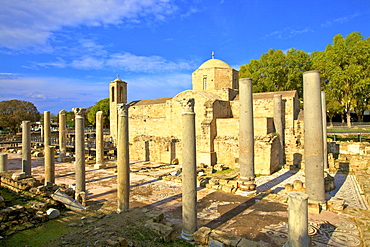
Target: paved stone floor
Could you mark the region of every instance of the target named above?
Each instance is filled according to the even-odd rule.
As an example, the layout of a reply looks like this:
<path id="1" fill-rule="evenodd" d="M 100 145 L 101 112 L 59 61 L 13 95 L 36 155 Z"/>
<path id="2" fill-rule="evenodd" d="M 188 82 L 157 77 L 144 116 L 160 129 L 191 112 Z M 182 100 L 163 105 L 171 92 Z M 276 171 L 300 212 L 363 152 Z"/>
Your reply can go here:
<path id="1" fill-rule="evenodd" d="M 283 188 L 286 183 L 291 183 L 297 179 L 304 181 L 303 173 L 286 170 L 282 170 L 270 176 L 262 176 L 257 178 L 257 191 L 261 192 L 272 188 L 280 200 L 271 200 L 271 195 L 264 196 L 246 197 L 198 187 L 198 213 L 199 225 L 206 226 L 259 242 L 266 246 L 281 246 L 287 241 L 287 206 L 285 194 Z M 143 206 L 156 209 L 164 212 L 166 219 L 175 224 L 181 225 L 181 184 L 157 179 L 151 176 L 176 172 L 177 167 L 161 164 L 152 164 L 145 162 L 136 162 L 131 165 L 131 179 L 130 207 Z M 362 246 L 358 231 L 351 217 L 344 214 L 340 214 L 324 211 L 318 215 L 309 214 L 310 232 L 314 246 Z M 107 162 L 108 168 L 104 169 L 94 169 L 92 165 L 86 165 L 86 185 L 88 198 L 109 207 L 114 211 L 116 207 L 117 184 L 117 177 L 115 173 L 115 162 Z M 327 194 L 328 199 L 334 196 L 344 198 L 349 206 L 365 209 L 369 208 L 363 198 L 354 176 L 341 174 L 334 174 L 337 189 Z M 73 163 L 56 163 L 56 184 L 74 184 L 75 175 Z M 43 158 L 32 158 L 32 172 L 35 177 L 44 175 Z M 21 155 L 9 154 L 9 169 L 15 171 L 21 171 Z M 145 166 L 153 168 L 149 174 L 141 168 Z"/>

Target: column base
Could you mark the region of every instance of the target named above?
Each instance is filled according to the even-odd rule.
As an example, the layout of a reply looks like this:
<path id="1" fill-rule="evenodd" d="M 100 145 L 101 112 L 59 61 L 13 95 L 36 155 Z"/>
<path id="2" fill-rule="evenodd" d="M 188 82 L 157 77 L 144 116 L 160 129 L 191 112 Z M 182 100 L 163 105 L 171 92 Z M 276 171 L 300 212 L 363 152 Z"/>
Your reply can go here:
<path id="1" fill-rule="evenodd" d="M 257 194 L 257 190 L 248 191 L 244 191 L 239 188 L 235 193 L 235 194 L 249 197 L 250 196 L 256 196 Z"/>
<path id="2" fill-rule="evenodd" d="M 194 234 L 188 234 L 183 231 L 181 233 L 181 238 L 187 241 L 194 241 Z"/>
<path id="3" fill-rule="evenodd" d="M 95 164 L 94 167 L 94 169 L 101 169 L 106 168 L 106 165 L 104 164 Z"/>

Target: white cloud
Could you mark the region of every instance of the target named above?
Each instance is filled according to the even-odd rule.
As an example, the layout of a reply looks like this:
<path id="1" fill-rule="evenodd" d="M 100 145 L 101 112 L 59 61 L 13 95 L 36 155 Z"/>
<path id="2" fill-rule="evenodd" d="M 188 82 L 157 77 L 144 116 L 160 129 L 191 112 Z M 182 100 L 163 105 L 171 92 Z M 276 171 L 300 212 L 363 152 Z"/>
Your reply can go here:
<path id="1" fill-rule="evenodd" d="M 69 67 L 77 69 L 92 70 L 112 69 L 131 72 L 156 73 L 161 73 L 164 71 L 169 71 L 190 70 L 195 69 L 197 65 L 192 61 L 170 61 L 160 56 L 142 56 L 133 54 L 128 52 L 109 54 L 105 51 L 103 46 L 99 46 L 90 41 L 89 46 L 90 52 L 84 52 L 85 55 L 77 56 L 79 58 L 73 58 L 68 61 L 61 58 L 57 58 L 57 61 L 47 62 L 40 62 L 24 67 L 38 69 L 38 67 L 44 68 L 49 67 L 65 68 Z"/>
<path id="2" fill-rule="evenodd" d="M 65 0 L 61 1 L 55 0 L 35 0 L 29 1 L 23 0 L 11 1 L 1 0 L 0 17 L 0 47 L 5 47 L 11 49 L 20 49 L 35 46 L 45 46 L 54 31 L 58 31 L 67 26 L 74 27 L 81 25 L 91 26 L 114 25 L 118 25 L 127 22 L 140 23 L 141 21 L 156 20 L 163 21 L 168 16 L 174 13 L 177 9 L 176 5 L 170 0 L 70 0 Z"/>
<path id="3" fill-rule="evenodd" d="M 356 17 L 360 15 L 357 13 L 354 14 L 350 15 L 341 17 L 326 21 L 325 23 L 321 24 L 321 27 L 329 27 L 336 24 L 341 24 L 347 22 Z"/>
<path id="4" fill-rule="evenodd" d="M 308 32 L 313 32 L 313 30 L 309 27 L 303 28 L 305 29 L 298 29 L 291 27 L 286 27 L 285 29 L 279 30 L 274 31 L 264 36 L 263 39 L 272 38 L 280 38 L 282 39 L 291 38 L 298 35 Z"/>
<path id="5" fill-rule="evenodd" d="M 86 108 L 92 106 L 100 100 L 109 96 L 109 82 L 116 78 L 98 78 L 93 79 L 89 78 L 76 79 L 57 77 L 24 77 L 20 76 L 17 78 L 3 78 L 0 82 L 1 101 L 14 99 L 30 101 L 35 104 L 40 112 L 48 110 L 55 114 L 64 109 L 69 111 L 75 107 L 81 107 Z M 128 84 L 128 100 L 149 99 L 167 97 L 171 97 L 184 90 L 191 89 L 191 75 L 187 73 L 176 73 L 174 74 L 148 75 L 132 76 L 123 78 Z M 0 76 L 4 74 L 12 74 L 3 72 Z"/>

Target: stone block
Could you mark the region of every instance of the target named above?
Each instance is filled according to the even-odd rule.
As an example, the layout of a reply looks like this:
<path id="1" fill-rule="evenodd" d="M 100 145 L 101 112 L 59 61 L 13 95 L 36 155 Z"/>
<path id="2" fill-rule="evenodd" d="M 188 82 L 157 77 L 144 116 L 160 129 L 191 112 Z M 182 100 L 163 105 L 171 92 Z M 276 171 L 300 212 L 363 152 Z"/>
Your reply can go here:
<path id="1" fill-rule="evenodd" d="M 12 179 L 15 181 L 17 181 L 25 178 L 26 176 L 25 172 L 20 172 L 22 173 L 13 173 L 12 175 Z"/>
<path id="2" fill-rule="evenodd" d="M 258 243 L 244 238 L 243 237 L 237 245 L 237 247 L 261 247 L 265 245 L 263 245 Z"/>
<path id="3" fill-rule="evenodd" d="M 151 220 L 154 222 L 158 223 L 162 223 L 164 220 L 164 214 L 162 212 L 153 210 L 152 211 L 146 212 L 146 216 Z"/>
<path id="4" fill-rule="evenodd" d="M 149 220 L 145 223 L 145 227 L 149 229 L 151 231 L 155 233 L 159 236 L 162 241 L 167 242 L 172 241 L 174 236 L 173 235 L 174 231 L 173 228 L 167 225 L 162 224 L 151 221 L 153 220 Z"/>
<path id="5" fill-rule="evenodd" d="M 209 236 L 209 241 L 213 240 L 217 240 L 223 243 L 227 246 L 234 247 L 236 247 L 239 242 L 241 239 L 241 237 L 236 236 L 217 230 L 212 230 Z"/>
<path id="6" fill-rule="evenodd" d="M 209 239 L 209 236 L 212 230 L 210 228 L 206 227 L 201 227 L 194 233 L 194 237 L 193 235 L 195 241 L 200 243 L 203 244 L 207 244 Z"/>
<path id="7" fill-rule="evenodd" d="M 48 214 L 49 219 L 53 219 L 58 217 L 60 215 L 60 211 L 56 209 L 52 208 L 49 208 L 46 212 L 47 216 Z"/>
<path id="8" fill-rule="evenodd" d="M 308 213 L 319 214 L 320 212 L 320 204 L 316 203 L 308 203 Z"/>
<path id="9" fill-rule="evenodd" d="M 209 240 L 208 247 L 225 247 L 225 244 L 220 242 L 217 240 L 211 240 L 210 242 Z"/>

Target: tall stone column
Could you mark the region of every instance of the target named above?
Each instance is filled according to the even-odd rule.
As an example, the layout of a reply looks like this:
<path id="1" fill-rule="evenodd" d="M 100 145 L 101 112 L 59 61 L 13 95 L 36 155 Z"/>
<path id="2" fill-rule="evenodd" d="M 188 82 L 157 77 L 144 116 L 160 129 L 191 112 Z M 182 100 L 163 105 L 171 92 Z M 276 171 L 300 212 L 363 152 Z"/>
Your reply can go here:
<path id="1" fill-rule="evenodd" d="M 195 117 L 194 106 L 195 102 L 193 98 L 184 98 L 179 101 L 183 109 L 182 116 L 182 218 L 183 224 L 181 237 L 184 239 L 189 241 L 194 240 L 193 236 L 195 231 L 197 230 L 197 197 L 196 174 L 196 142 Z"/>
<path id="2" fill-rule="evenodd" d="M 66 114 L 65 110 L 61 110 L 59 113 L 59 153 L 60 151 L 59 157 L 59 161 L 63 161 L 63 160 L 66 156 L 66 144 L 67 140 L 66 133 Z"/>
<path id="3" fill-rule="evenodd" d="M 129 104 L 117 104 L 118 118 L 118 131 L 117 154 L 117 177 L 118 187 L 117 191 L 118 209 L 117 208 L 118 213 L 128 211 L 129 207 L 130 180 L 129 152 L 129 137 L 128 114 Z"/>
<path id="4" fill-rule="evenodd" d="M 323 134 L 322 132 L 323 128 L 321 100 L 320 79 L 320 71 L 308 71 L 303 73 L 304 115 L 304 141 L 305 139 L 304 148 L 305 169 L 306 183 L 306 193 L 308 194 L 310 203 L 314 203 L 325 204 L 324 171 L 323 140 Z"/>
<path id="5" fill-rule="evenodd" d="M 280 143 L 279 150 L 279 165 L 282 166 L 283 166 L 284 162 L 284 134 L 282 106 L 282 95 L 280 94 L 275 94 L 274 97 L 274 123 L 276 132 L 279 136 Z"/>
<path id="6" fill-rule="evenodd" d="M 31 175 L 31 140 L 30 125 L 30 121 L 22 121 L 22 171 L 25 172 L 26 175 Z"/>
<path id="7" fill-rule="evenodd" d="M 96 169 L 100 169 L 105 167 L 104 160 L 104 149 L 103 130 L 103 113 L 102 111 L 98 111 L 96 114 L 96 163 L 94 167 Z"/>
<path id="8" fill-rule="evenodd" d="M 325 91 L 321 91 L 321 97 L 322 111 L 323 129 L 323 146 L 324 164 L 324 169 L 329 169 L 328 163 L 328 159 L 327 142 L 327 128 L 326 109 L 326 93 Z"/>
<path id="9" fill-rule="evenodd" d="M 308 195 L 303 193 L 297 192 L 288 193 L 289 197 L 288 216 L 288 242 L 283 246 L 288 247 L 309 247 L 308 224 Z"/>
<path id="10" fill-rule="evenodd" d="M 45 186 L 50 186 L 54 184 L 55 182 L 55 147 L 50 145 L 45 147 L 45 155 L 44 159 L 45 173 Z"/>
<path id="11" fill-rule="evenodd" d="M 51 145 L 51 139 L 50 122 L 50 111 L 44 111 L 44 147 Z"/>
<path id="12" fill-rule="evenodd" d="M 85 197 L 85 154 L 84 131 L 84 119 L 85 109 L 81 108 L 73 108 L 75 115 L 75 165 L 76 173 L 75 171 L 76 177 L 76 186 L 75 190 L 76 194 L 75 196 L 77 201 L 84 202 L 86 198 Z"/>
<path id="13" fill-rule="evenodd" d="M 0 172 L 8 172 L 8 154 L 6 153 L 0 153 Z"/>
<path id="14" fill-rule="evenodd" d="M 252 83 L 252 79 L 243 78 L 239 80 L 239 102 L 240 106 L 239 123 L 239 154 L 240 176 L 240 180 L 241 184 L 240 187 L 241 193 L 247 193 L 254 192 L 256 188 L 255 180 L 254 167 L 254 137 L 253 106 Z"/>

